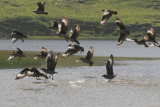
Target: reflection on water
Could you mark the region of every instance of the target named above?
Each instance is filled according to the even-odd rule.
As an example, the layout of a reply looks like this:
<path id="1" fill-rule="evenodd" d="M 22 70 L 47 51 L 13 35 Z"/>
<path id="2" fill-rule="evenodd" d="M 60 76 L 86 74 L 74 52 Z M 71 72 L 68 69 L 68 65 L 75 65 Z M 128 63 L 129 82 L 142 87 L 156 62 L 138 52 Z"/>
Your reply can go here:
<path id="1" fill-rule="evenodd" d="M 105 72 L 106 74 L 105 66 L 101 66 L 97 67 L 97 66 L 90 67 L 60 68 L 56 70 L 59 74 L 54 74 L 54 80 L 46 80 L 42 78 L 41 80 L 36 80 L 36 78 L 31 77 L 27 77 L 23 79 L 19 80 L 14 80 L 16 75 L 22 69 L 0 69 L 1 76 L 0 74 L 1 88 L 0 86 L 1 96 L 0 105 L 11 106 L 20 106 L 27 107 L 31 105 L 36 106 L 50 106 L 54 105 L 56 107 L 98 107 L 113 106 L 118 107 L 122 106 L 145 107 L 158 107 L 160 104 L 160 83 L 159 60 L 153 60 L 149 61 L 126 61 L 114 62 L 117 63 L 125 63 L 120 65 L 115 65 L 113 69 L 115 74 L 119 74 L 111 82 L 107 82 L 105 78 L 101 77 Z"/>
<path id="2" fill-rule="evenodd" d="M 85 52 L 82 54 L 85 55 L 88 50 L 90 46 L 93 46 L 95 51 L 94 55 L 97 56 L 110 56 L 111 52 L 114 56 L 129 57 L 160 57 L 160 49 L 157 47 L 152 47 L 146 48 L 143 46 L 137 45 L 136 43 L 132 42 L 127 42 L 127 41 L 122 44 L 123 45 L 117 46 L 117 41 L 103 40 L 80 40 L 81 46 L 83 46 L 85 48 Z M 17 43 L 12 44 L 10 40 L 0 40 L 0 50 L 13 50 L 17 47 L 18 47 L 23 50 L 28 51 L 41 51 L 41 47 L 44 46 L 49 50 L 52 50 L 56 52 L 65 52 L 67 49 L 67 45 L 72 43 L 74 42 L 67 42 L 64 40 L 25 40 L 25 42 L 23 43 L 20 41 L 15 42 Z"/>

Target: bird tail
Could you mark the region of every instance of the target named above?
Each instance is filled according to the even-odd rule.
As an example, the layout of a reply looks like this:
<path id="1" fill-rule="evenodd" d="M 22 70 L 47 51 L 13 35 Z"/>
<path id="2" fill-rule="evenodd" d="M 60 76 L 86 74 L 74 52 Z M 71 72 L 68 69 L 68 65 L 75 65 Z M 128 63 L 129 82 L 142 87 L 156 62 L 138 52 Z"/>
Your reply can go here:
<path id="1" fill-rule="evenodd" d="M 113 11 L 113 14 L 118 14 L 117 11 Z"/>
<path id="2" fill-rule="evenodd" d="M 11 60 L 16 56 L 12 55 L 6 60 L 9 61 Z"/>

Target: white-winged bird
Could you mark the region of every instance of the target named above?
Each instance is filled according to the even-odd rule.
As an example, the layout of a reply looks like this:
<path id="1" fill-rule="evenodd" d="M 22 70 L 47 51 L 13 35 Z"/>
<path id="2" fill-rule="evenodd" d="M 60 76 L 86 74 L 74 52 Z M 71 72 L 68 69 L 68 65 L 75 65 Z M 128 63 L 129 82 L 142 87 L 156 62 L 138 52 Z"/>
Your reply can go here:
<path id="1" fill-rule="evenodd" d="M 120 29 L 121 30 L 118 30 L 120 34 L 120 37 L 119 37 L 117 45 L 121 45 L 122 44 L 125 39 L 126 41 L 126 35 L 129 35 L 130 34 L 129 30 L 127 30 L 125 25 L 123 23 L 119 18 L 116 18 L 116 22 Z"/>
<path id="2" fill-rule="evenodd" d="M 42 59 L 46 58 L 48 54 L 47 51 L 47 49 L 46 48 L 42 46 L 42 50 L 40 54 L 35 54 L 37 55 L 33 58 L 36 59 L 41 58 Z"/>
<path id="3" fill-rule="evenodd" d="M 93 47 L 91 45 L 89 49 L 89 50 L 85 58 L 80 58 L 80 60 L 88 64 L 90 65 L 88 66 L 93 66 L 94 63 L 93 63 L 92 59 L 94 51 Z"/>
<path id="4" fill-rule="evenodd" d="M 63 54 L 62 53 L 62 57 L 67 57 L 76 53 L 79 51 L 82 52 L 84 52 L 84 48 L 78 45 L 73 44 L 69 44 L 68 46 L 68 50 Z"/>
<path id="5" fill-rule="evenodd" d="M 44 12 L 45 8 L 44 5 L 47 3 L 43 2 L 38 2 L 37 5 L 38 5 L 37 10 L 33 10 L 34 13 L 39 14 L 49 14 L 46 12 Z"/>
<path id="6" fill-rule="evenodd" d="M 107 74 L 103 74 L 105 75 L 101 76 L 107 79 L 109 79 L 110 82 L 112 78 L 113 79 L 117 74 L 115 74 L 113 73 L 113 69 L 114 59 L 112 53 L 110 56 L 110 57 L 107 62 L 106 67 Z"/>
<path id="7" fill-rule="evenodd" d="M 58 32 L 54 35 L 56 35 L 60 37 L 64 37 L 68 43 L 68 38 L 67 34 L 68 30 L 68 19 L 64 17 L 62 17 L 62 23 L 58 23 Z"/>
<path id="8" fill-rule="evenodd" d="M 49 79 L 51 75 L 52 77 L 52 81 L 53 79 L 53 74 L 57 73 L 55 70 L 55 68 L 57 64 L 57 63 L 60 53 L 57 54 L 53 60 L 53 53 L 54 52 L 50 51 L 47 56 L 46 61 L 46 68 L 42 68 L 42 69 L 46 74 L 50 74 Z"/>
<path id="9" fill-rule="evenodd" d="M 20 40 L 21 38 L 22 42 L 24 42 L 23 38 L 27 38 L 27 36 L 26 36 L 22 33 L 18 31 L 15 29 L 14 28 L 11 34 L 12 39 L 12 43 L 16 42 L 19 38 Z"/>
<path id="10" fill-rule="evenodd" d="M 75 43 L 80 44 L 78 40 L 77 39 L 78 35 L 79 36 L 80 29 L 80 25 L 79 27 L 78 23 L 76 27 L 73 31 L 71 27 L 70 34 L 70 35 L 68 39 L 69 40 L 73 42 L 77 42 Z"/>
<path id="11" fill-rule="evenodd" d="M 103 15 L 102 19 L 100 23 L 100 26 L 104 26 L 104 25 L 107 21 L 113 14 L 117 14 L 117 12 L 115 11 L 110 10 L 106 9 L 101 10 L 104 12 Z"/>
<path id="12" fill-rule="evenodd" d="M 14 58 L 16 57 L 20 57 L 19 58 L 20 61 L 21 57 L 26 57 L 22 51 L 18 48 L 16 48 L 12 53 L 8 59 L 7 60 L 9 61 Z"/>

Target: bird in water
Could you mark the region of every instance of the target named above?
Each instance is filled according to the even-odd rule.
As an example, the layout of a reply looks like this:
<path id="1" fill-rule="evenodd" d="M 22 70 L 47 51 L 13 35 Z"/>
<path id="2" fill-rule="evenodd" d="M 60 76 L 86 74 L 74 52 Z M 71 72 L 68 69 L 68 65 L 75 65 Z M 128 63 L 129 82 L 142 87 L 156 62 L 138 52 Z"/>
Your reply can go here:
<path id="1" fill-rule="evenodd" d="M 48 28 L 56 30 L 58 30 L 58 22 L 54 21 L 55 22 L 51 22 L 51 24 Z"/>
<path id="2" fill-rule="evenodd" d="M 67 34 L 68 30 L 68 19 L 63 16 L 62 19 L 62 23 L 58 23 L 58 32 L 54 35 L 56 35 L 60 37 L 64 37 L 67 42 L 68 42 L 68 38 Z"/>
<path id="3" fill-rule="evenodd" d="M 62 53 L 62 57 L 67 57 L 76 53 L 79 51 L 82 52 L 84 52 L 84 48 L 78 45 L 73 44 L 69 44 L 68 46 L 68 50 L 63 54 Z"/>
<path id="4" fill-rule="evenodd" d="M 23 40 L 21 41 L 24 42 L 24 39 L 22 38 L 27 38 L 27 36 L 26 36 L 22 33 L 18 31 L 15 29 L 14 28 L 11 34 L 12 39 L 12 43 L 14 43 L 19 39 Z"/>
<path id="5" fill-rule="evenodd" d="M 107 9 L 102 9 L 104 10 L 100 10 L 104 12 L 103 15 L 102 19 L 100 23 L 100 26 L 104 26 L 104 25 L 110 17 L 114 14 L 117 15 L 115 14 L 119 14 L 115 11 L 114 11 Z"/>
<path id="6" fill-rule="evenodd" d="M 47 56 L 46 61 L 46 68 L 42 68 L 42 69 L 46 74 L 50 74 L 49 79 L 52 75 L 52 81 L 53 79 L 53 74 L 54 74 L 58 73 L 55 71 L 55 66 L 56 68 L 57 63 L 60 53 L 57 54 L 54 58 L 53 60 L 53 53 L 54 52 L 50 51 Z"/>
<path id="7" fill-rule="evenodd" d="M 79 45 L 80 44 L 78 40 L 77 39 L 78 35 L 79 36 L 80 29 L 80 25 L 79 27 L 78 23 L 76 27 L 73 31 L 71 27 L 70 34 L 70 35 L 68 39 L 69 40 L 73 42 L 75 42 Z"/>
<path id="8" fill-rule="evenodd" d="M 159 43 L 155 40 L 156 38 L 156 34 L 153 28 L 148 28 L 147 31 L 146 41 L 148 41 L 151 46 L 153 46 L 160 47 Z M 153 45 L 151 43 L 152 41 Z"/>
<path id="9" fill-rule="evenodd" d="M 29 69 L 30 68 L 26 68 L 24 69 L 18 74 L 17 74 L 15 79 L 17 79 L 15 80 L 21 79 L 27 76 L 32 77 L 36 77 L 37 80 L 40 80 L 40 77 L 45 77 L 43 78 L 48 79 L 47 75 L 44 74 L 39 72 L 39 70 L 35 68 Z"/>
<path id="10" fill-rule="evenodd" d="M 38 5 L 37 10 L 33 10 L 34 13 L 39 14 L 49 14 L 46 12 L 44 12 L 45 8 L 44 5 L 47 3 L 43 2 L 38 2 L 37 5 Z"/>
<path id="11" fill-rule="evenodd" d="M 41 58 L 42 59 L 46 58 L 48 54 L 47 51 L 47 49 L 46 48 L 42 46 L 42 50 L 40 54 L 35 54 L 37 55 L 33 58 L 36 59 Z"/>
<path id="12" fill-rule="evenodd" d="M 94 51 L 94 49 L 91 45 L 89 49 L 89 50 L 85 58 L 80 58 L 80 60 L 76 60 L 77 62 L 81 61 L 85 63 L 89 64 L 89 66 L 93 66 L 94 63 L 93 63 L 92 59 Z"/>
<path id="13" fill-rule="evenodd" d="M 121 30 L 118 30 L 120 34 L 120 37 L 119 37 L 117 45 L 121 45 L 124 41 L 124 40 L 128 40 L 126 38 L 126 35 L 129 35 L 130 33 L 128 29 L 126 29 L 126 27 L 123 23 L 119 18 L 116 18 L 116 22 L 120 29 Z"/>
<path id="14" fill-rule="evenodd" d="M 112 54 L 111 53 L 110 57 L 107 62 L 106 67 L 107 74 L 103 74 L 105 75 L 101 76 L 109 80 L 108 82 L 112 80 L 116 75 L 117 77 L 117 74 L 114 74 L 113 71 L 114 58 Z"/>
<path id="15" fill-rule="evenodd" d="M 12 53 L 8 59 L 7 60 L 9 61 L 16 57 L 20 57 L 19 58 L 20 61 L 21 57 L 26 57 L 22 51 L 18 48 L 16 48 Z"/>

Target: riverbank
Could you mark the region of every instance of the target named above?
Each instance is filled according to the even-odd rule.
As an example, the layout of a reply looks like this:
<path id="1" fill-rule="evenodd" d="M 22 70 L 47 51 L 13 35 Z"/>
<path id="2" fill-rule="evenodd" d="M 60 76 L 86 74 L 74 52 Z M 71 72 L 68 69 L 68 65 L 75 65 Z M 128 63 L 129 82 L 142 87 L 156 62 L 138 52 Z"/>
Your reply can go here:
<path id="1" fill-rule="evenodd" d="M 13 51 L 0 50 L 0 69 L 10 69 L 21 68 L 32 67 L 36 67 L 40 68 L 45 67 L 45 60 L 43 59 L 39 59 L 35 60 L 34 57 L 37 54 L 41 52 L 34 52 L 28 51 L 24 51 L 24 54 L 27 56 L 25 57 L 20 60 L 18 59 L 20 58 L 14 58 L 13 60 L 9 61 L 7 61 L 8 58 L 12 52 Z M 67 58 L 59 58 L 59 60 L 57 66 L 58 67 L 73 67 L 84 66 L 88 66 L 88 65 L 82 62 L 78 62 L 78 63 L 74 60 L 77 60 L 83 57 L 84 57 L 86 56 L 78 55 L 75 55 L 71 56 Z M 94 56 L 93 58 L 94 66 L 105 66 L 106 64 L 106 62 L 108 58 L 108 56 L 106 57 Z M 116 63 L 116 61 L 120 61 L 133 60 L 155 60 L 155 58 L 145 58 L 129 57 L 115 57 L 115 65 L 119 64 L 121 63 Z M 56 55 L 56 53 L 53 54 Z"/>

